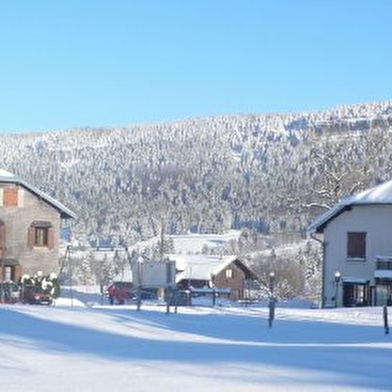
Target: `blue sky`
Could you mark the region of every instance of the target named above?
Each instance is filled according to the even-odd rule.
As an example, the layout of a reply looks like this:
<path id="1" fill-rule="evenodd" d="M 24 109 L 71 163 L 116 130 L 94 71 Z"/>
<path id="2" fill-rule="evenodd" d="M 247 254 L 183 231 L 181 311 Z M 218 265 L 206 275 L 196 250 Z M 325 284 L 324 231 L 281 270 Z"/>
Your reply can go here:
<path id="1" fill-rule="evenodd" d="M 0 132 L 51 130 L 88 126 L 116 126 L 183 119 L 204 116 L 243 113 L 293 112 L 326 109 L 339 105 L 392 99 L 392 24 L 389 20 L 392 14 L 392 2 L 387 0 L 157 0 L 65 0 L 14 0 L 0 2 L 0 76 L 1 80 L 0 99 Z"/>

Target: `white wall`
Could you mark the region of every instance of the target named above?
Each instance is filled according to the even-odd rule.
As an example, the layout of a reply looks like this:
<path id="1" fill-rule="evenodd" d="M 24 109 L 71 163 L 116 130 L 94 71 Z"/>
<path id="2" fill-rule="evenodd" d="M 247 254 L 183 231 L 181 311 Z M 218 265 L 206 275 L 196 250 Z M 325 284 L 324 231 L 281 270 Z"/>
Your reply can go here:
<path id="1" fill-rule="evenodd" d="M 374 285 L 374 273 L 376 266 L 376 256 L 392 256 L 392 206 L 382 205 L 375 206 L 364 205 L 362 206 L 353 206 L 352 209 L 344 212 L 331 221 L 324 230 L 324 241 L 326 242 L 325 253 L 325 264 L 324 287 L 325 305 L 333 305 L 331 298 L 335 296 L 335 289 L 336 287 L 334 277 L 336 271 L 340 272 L 342 278 L 348 278 L 369 279 L 371 285 Z M 347 261 L 347 232 L 366 232 L 366 261 Z M 340 290 L 338 298 L 338 303 L 340 306 L 342 292 Z"/>

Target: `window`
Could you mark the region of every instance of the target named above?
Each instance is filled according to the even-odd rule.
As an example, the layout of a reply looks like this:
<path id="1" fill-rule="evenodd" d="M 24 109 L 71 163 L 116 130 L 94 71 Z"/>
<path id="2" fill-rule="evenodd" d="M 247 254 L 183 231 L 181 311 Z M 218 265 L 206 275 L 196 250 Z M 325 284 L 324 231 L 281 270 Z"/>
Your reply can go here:
<path id="1" fill-rule="evenodd" d="M 226 272 L 226 277 L 227 279 L 231 279 L 233 276 L 233 270 L 231 269 L 227 269 Z"/>
<path id="2" fill-rule="evenodd" d="M 7 282 L 7 281 L 11 281 L 12 279 L 12 267 L 8 266 L 5 266 L 4 280 Z"/>
<path id="3" fill-rule="evenodd" d="M 348 232 L 347 235 L 347 258 L 364 259 L 366 258 L 366 233 L 364 232 Z"/>
<path id="4" fill-rule="evenodd" d="M 54 229 L 51 223 L 46 221 L 34 221 L 31 225 L 28 230 L 28 245 L 31 247 L 45 247 L 51 249 L 54 247 Z"/>
<path id="5" fill-rule="evenodd" d="M 3 189 L 3 206 L 6 207 L 17 207 L 18 205 L 18 188 L 16 187 L 8 187 Z"/>
<path id="6" fill-rule="evenodd" d="M 45 227 L 36 227 L 35 230 L 34 246 L 47 246 L 48 244 L 48 233 L 49 229 Z"/>

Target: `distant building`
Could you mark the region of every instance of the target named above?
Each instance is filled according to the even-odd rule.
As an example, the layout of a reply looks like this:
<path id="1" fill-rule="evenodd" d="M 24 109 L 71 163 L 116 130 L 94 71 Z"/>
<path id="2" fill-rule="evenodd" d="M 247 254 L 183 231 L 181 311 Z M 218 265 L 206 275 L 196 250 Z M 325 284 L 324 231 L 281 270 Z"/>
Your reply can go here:
<path id="1" fill-rule="evenodd" d="M 388 305 L 392 303 L 392 181 L 389 181 L 343 200 L 312 223 L 308 229 L 316 239 L 322 242 L 324 251 L 323 256 L 322 306 L 357 306 Z"/>
<path id="2" fill-rule="evenodd" d="M 184 289 L 202 289 L 211 288 L 220 289 L 228 292 L 229 299 L 236 301 L 245 299 L 247 296 L 246 289 L 248 281 L 258 280 L 257 275 L 249 268 L 236 256 L 228 256 L 224 257 L 208 255 L 170 255 L 170 259 L 175 261 L 178 273 L 176 277 L 177 287 Z"/>
<path id="3" fill-rule="evenodd" d="M 32 275 L 40 271 L 44 274 L 49 274 L 58 271 L 59 247 L 59 237 L 61 229 L 68 220 L 77 218 L 75 214 L 70 210 L 54 199 L 13 174 L 0 169 L 0 268 L 2 281 L 12 280 L 16 281 L 24 274 Z"/>

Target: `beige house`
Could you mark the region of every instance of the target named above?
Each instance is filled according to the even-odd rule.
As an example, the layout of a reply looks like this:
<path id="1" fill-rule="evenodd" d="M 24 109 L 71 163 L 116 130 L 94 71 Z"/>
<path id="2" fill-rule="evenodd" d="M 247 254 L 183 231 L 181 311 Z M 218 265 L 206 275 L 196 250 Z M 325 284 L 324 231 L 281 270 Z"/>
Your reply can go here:
<path id="1" fill-rule="evenodd" d="M 24 274 L 32 275 L 40 271 L 44 274 L 49 274 L 58 271 L 59 245 L 59 235 L 61 227 L 69 220 L 77 217 L 74 213 L 57 201 L 13 174 L 0 169 L 0 268 L 2 281 L 12 280 L 16 281 Z"/>
<path id="2" fill-rule="evenodd" d="M 322 306 L 326 307 L 335 306 L 369 306 L 390 304 L 392 300 L 392 180 L 348 198 L 342 201 L 310 225 L 309 230 L 313 238 L 322 242 L 324 251 L 323 262 Z"/>

